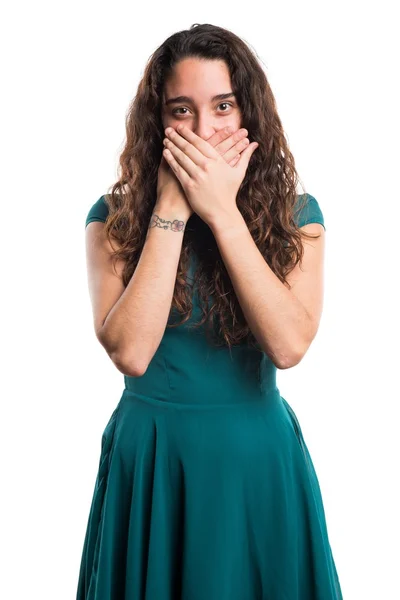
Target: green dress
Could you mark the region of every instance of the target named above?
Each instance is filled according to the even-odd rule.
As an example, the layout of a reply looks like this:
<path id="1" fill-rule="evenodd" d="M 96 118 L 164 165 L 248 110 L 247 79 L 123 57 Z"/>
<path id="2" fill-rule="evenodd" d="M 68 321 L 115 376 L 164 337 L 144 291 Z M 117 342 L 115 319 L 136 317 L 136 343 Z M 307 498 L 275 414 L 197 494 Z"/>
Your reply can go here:
<path id="1" fill-rule="evenodd" d="M 186 325 L 167 329 L 157 350 L 143 377 L 125 377 L 122 394 L 102 434 L 99 467 L 84 540 L 76 600 L 343 600 L 329 540 L 319 482 L 296 415 L 277 387 L 275 366 L 264 352 L 244 346 L 230 349 L 213 347 L 207 342 L 203 329 L 189 330 Z M 325 223 L 316 198 L 308 195 L 308 203 L 298 219 L 298 226 L 311 222 Z M 108 209 L 103 195 L 90 209 L 86 222 L 106 220 Z M 198 305 L 191 318 L 199 317 Z"/>

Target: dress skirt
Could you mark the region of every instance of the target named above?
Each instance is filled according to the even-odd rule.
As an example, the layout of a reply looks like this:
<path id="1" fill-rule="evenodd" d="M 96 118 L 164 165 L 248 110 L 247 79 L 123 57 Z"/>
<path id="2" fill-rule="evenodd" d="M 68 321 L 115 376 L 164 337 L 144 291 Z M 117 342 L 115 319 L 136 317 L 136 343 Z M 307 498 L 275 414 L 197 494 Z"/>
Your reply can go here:
<path id="1" fill-rule="evenodd" d="M 322 499 L 317 476 L 296 415 L 275 387 L 257 399 L 210 404 L 205 397 L 202 403 L 164 401 L 125 389 L 102 434 L 100 461 L 85 535 L 76 600 L 342 600 L 342 595 L 328 536 Z"/>

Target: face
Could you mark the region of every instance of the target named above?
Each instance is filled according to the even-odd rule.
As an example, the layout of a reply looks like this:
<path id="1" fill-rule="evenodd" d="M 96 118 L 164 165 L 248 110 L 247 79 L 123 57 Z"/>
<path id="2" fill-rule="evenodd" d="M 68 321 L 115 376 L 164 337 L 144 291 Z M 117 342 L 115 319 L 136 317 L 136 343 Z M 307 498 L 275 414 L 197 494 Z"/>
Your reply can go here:
<path id="1" fill-rule="evenodd" d="M 213 134 L 227 126 L 231 126 L 235 131 L 241 128 L 241 113 L 233 92 L 228 68 L 225 62 L 220 60 L 200 60 L 196 58 L 186 58 L 176 64 L 171 75 L 165 83 L 162 110 L 162 116 L 163 128 L 170 126 L 174 128 L 181 122 L 203 139 L 208 140 Z M 213 99 L 213 97 L 222 94 L 227 97 Z"/>

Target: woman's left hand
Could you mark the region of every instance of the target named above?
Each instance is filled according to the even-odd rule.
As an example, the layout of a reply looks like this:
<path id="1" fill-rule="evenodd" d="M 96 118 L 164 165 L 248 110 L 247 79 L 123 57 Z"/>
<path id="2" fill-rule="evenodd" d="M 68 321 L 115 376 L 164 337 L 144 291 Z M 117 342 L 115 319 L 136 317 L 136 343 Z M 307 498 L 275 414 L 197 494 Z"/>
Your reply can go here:
<path id="1" fill-rule="evenodd" d="M 252 154 L 258 146 L 257 142 L 250 143 L 242 153 L 235 166 L 230 166 L 211 144 L 201 138 L 184 125 L 177 125 L 177 131 L 169 127 L 165 132 L 166 138 L 164 142 L 165 147 L 163 155 L 179 180 L 189 202 L 195 212 L 210 226 L 224 217 L 237 214 L 236 196 L 243 180 Z"/>

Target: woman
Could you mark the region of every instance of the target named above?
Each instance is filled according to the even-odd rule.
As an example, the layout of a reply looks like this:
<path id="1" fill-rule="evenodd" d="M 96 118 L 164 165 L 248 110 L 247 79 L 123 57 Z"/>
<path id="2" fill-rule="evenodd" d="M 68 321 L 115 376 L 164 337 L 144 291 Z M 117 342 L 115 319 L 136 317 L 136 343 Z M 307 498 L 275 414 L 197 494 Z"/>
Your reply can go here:
<path id="1" fill-rule="evenodd" d="M 322 310 L 324 221 L 318 202 L 312 195 L 295 193 L 298 178 L 268 82 L 254 55 L 242 40 L 225 29 L 205 24 L 171 35 L 152 56 L 126 118 L 127 141 L 120 158 L 120 179 L 92 206 L 86 220 L 87 264 L 96 335 L 116 367 L 124 374 L 124 391 L 103 433 L 99 468 L 84 544 L 77 596 L 78 600 L 334 600 L 343 598 L 329 542 L 318 480 L 298 420 L 276 385 L 276 371 L 298 365 L 316 334 Z"/>

